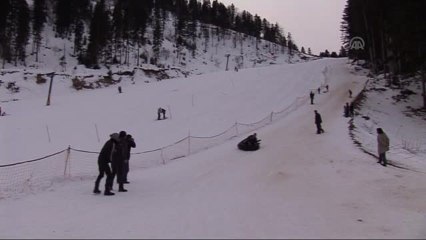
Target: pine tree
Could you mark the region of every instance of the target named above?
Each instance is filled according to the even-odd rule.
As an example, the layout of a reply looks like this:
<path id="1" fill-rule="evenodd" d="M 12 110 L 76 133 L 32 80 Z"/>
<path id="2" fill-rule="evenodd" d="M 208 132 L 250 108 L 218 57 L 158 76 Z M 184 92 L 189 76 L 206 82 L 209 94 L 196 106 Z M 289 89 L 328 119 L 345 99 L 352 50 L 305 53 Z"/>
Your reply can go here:
<path id="1" fill-rule="evenodd" d="M 308 48 L 308 54 L 311 55 L 312 55 L 312 53 L 311 48 Z"/>
<path id="2" fill-rule="evenodd" d="M 324 57 L 330 57 L 330 54 L 328 50 L 326 49 L 324 53 Z"/>
<path id="3" fill-rule="evenodd" d="M 290 32 L 289 31 L 287 38 L 287 44 L 289 51 L 289 55 L 292 56 L 293 56 L 294 45 L 292 36 Z"/>
<path id="4" fill-rule="evenodd" d="M 78 21 L 75 28 L 74 35 L 74 54 L 76 55 L 80 55 L 82 51 L 83 41 L 84 25 L 83 21 Z"/>
<path id="5" fill-rule="evenodd" d="M 38 63 L 38 55 L 42 39 L 41 34 L 43 30 L 45 22 L 46 22 L 46 9 L 45 0 L 34 0 L 34 4 L 33 15 L 32 23 L 33 27 L 32 26 L 33 32 L 33 51 L 36 55 L 36 60 Z"/>
<path id="6" fill-rule="evenodd" d="M 176 0 L 176 13 L 175 34 L 175 38 L 177 57 L 178 61 L 180 62 L 182 56 L 182 52 L 184 47 L 186 43 L 185 41 L 187 34 L 187 5 L 186 0 Z"/>
<path id="7" fill-rule="evenodd" d="M 17 28 L 15 39 L 15 66 L 20 60 L 25 66 L 26 52 L 26 45 L 28 44 L 30 31 L 30 10 L 26 0 L 15 0 L 13 4 L 16 4 L 17 12 L 16 24 Z"/>
<path id="8" fill-rule="evenodd" d="M 4 1 L 0 1 L 0 29 L 2 29 L 0 32 L 0 56 L 3 60 L 3 68 L 5 64 L 5 63 L 11 61 L 11 51 L 12 53 L 11 44 L 11 37 L 10 33 L 11 23 L 11 12 L 12 8 L 11 1 L 13 0 L 2 0 Z"/>
<path id="9" fill-rule="evenodd" d="M 190 17 L 188 24 L 188 34 L 192 42 L 191 43 L 190 48 L 192 56 L 193 57 L 195 57 L 195 52 L 196 54 L 197 46 L 196 44 L 197 36 L 198 20 L 200 12 L 201 9 L 198 8 L 198 4 L 197 0 L 190 0 L 188 7 L 189 13 L 189 19 Z"/>
<path id="10" fill-rule="evenodd" d="M 155 63 L 158 64 L 158 63 L 160 56 L 160 50 L 162 46 L 163 38 L 163 26 L 161 12 L 160 5 L 156 2 L 154 10 L 154 22 L 153 41 L 153 50 Z"/>
<path id="11" fill-rule="evenodd" d="M 339 55 L 337 56 L 342 57 L 347 57 L 346 49 L 342 46 L 339 52 Z"/>
<path id="12" fill-rule="evenodd" d="M 105 8 L 105 0 L 102 0 L 96 4 L 93 17 L 91 22 L 90 29 L 90 34 L 88 47 L 87 51 L 86 62 L 85 62 L 87 66 L 97 68 L 99 63 L 99 55 L 107 43 L 109 34 L 109 20 L 108 13 Z"/>
<path id="13" fill-rule="evenodd" d="M 113 63 L 116 63 L 121 64 L 121 50 L 123 47 L 123 43 L 124 29 L 126 28 L 125 24 L 124 15 L 124 10 L 123 1 L 120 0 L 115 2 L 112 18 L 112 31 L 114 47 L 113 59 Z M 117 56 L 119 53 L 119 57 Z"/>
<path id="14" fill-rule="evenodd" d="M 302 53 L 306 54 L 305 49 L 302 45 L 301 52 Z"/>
<path id="15" fill-rule="evenodd" d="M 56 28 L 56 32 L 57 32 L 59 37 L 64 38 L 69 34 L 71 28 L 72 20 L 72 13 L 74 9 L 72 9 L 72 1 L 66 0 L 56 0 L 56 9 L 55 7 L 56 19 L 55 24 Z"/>

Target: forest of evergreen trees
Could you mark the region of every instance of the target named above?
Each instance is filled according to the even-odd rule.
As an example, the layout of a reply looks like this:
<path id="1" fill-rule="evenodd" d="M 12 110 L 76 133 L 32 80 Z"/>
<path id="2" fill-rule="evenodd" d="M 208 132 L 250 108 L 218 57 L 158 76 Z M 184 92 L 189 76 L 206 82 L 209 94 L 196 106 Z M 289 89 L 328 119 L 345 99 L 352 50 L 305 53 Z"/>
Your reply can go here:
<path id="1" fill-rule="evenodd" d="M 3 67 L 6 62 L 10 63 L 26 65 L 26 56 L 33 53 L 37 62 L 40 47 L 43 39 L 42 34 L 47 23 L 52 23 L 56 37 L 68 39 L 74 43 L 74 55 L 78 57 L 79 62 L 84 64 L 88 67 L 95 67 L 107 61 L 120 64 L 129 61 L 130 48 L 139 50 L 145 46 L 148 41 L 151 45 L 157 60 L 164 38 L 165 21 L 173 15 L 175 35 L 174 43 L 178 53 L 184 49 L 189 49 L 194 56 L 197 49 L 196 38 L 204 38 L 207 45 L 211 26 L 217 26 L 215 35 L 223 34 L 228 29 L 272 42 L 282 46 L 288 46 L 290 51 L 297 50 L 296 44 L 292 41 L 290 32 L 285 38 L 282 28 L 277 24 L 272 24 L 265 19 L 246 11 L 238 12 L 234 5 L 227 6 L 215 0 L 148 0 L 33 0 L 33 5 L 29 6 L 26 0 L 1 0 L 0 5 L 0 56 L 3 61 Z M 152 31 L 152 36 L 147 37 L 146 33 L 148 26 Z M 32 44 L 30 53 L 25 52 L 30 41 Z"/>
<path id="2" fill-rule="evenodd" d="M 422 79 L 424 103 L 426 109 L 425 80 L 426 82 L 426 1 L 422 0 L 412 0 L 408 1 L 398 0 L 347 0 L 347 4 L 345 8 L 342 25 L 343 39 L 348 46 L 351 39 L 355 37 L 361 37 L 365 42 L 365 49 L 349 49 L 348 56 L 353 59 L 363 59 L 368 61 L 373 72 L 376 73 L 384 73 L 390 86 L 391 84 L 399 85 L 400 78 L 406 75 L 420 76 Z"/>

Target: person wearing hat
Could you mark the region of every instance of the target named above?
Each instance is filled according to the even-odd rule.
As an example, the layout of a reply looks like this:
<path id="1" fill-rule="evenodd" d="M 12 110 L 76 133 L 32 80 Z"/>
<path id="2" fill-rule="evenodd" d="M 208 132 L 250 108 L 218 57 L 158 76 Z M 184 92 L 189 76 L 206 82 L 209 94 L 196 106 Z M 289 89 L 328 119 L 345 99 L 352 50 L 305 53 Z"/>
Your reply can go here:
<path id="1" fill-rule="evenodd" d="M 127 192 L 127 191 L 124 187 L 124 178 L 123 180 L 124 164 L 125 146 L 124 142 L 126 138 L 127 133 L 125 131 L 121 131 L 118 135 L 118 142 L 117 142 L 115 151 L 112 154 L 112 164 L 111 162 L 113 179 L 117 176 L 116 180 L 119 186 L 119 192 Z M 113 189 L 113 181 L 111 183 L 110 189 Z"/>
<path id="2" fill-rule="evenodd" d="M 126 137 L 126 141 L 124 141 L 124 151 L 125 149 L 124 156 L 124 160 L 123 179 L 123 183 L 126 184 L 130 183 L 127 178 L 129 170 L 129 162 L 131 154 L 131 148 L 135 148 L 136 146 L 136 144 L 132 136 L 133 135 L 128 134 Z"/>
<path id="3" fill-rule="evenodd" d="M 379 159 L 378 163 L 383 164 L 381 165 L 386 166 L 387 165 L 386 152 L 389 151 L 389 139 L 387 135 L 384 132 L 382 128 L 377 128 L 377 132 L 378 136 L 377 135 L 378 149 Z"/>
<path id="4" fill-rule="evenodd" d="M 104 144 L 98 157 L 98 162 L 99 174 L 95 182 L 95 186 L 93 192 L 96 194 L 102 193 L 99 189 L 99 185 L 102 178 L 106 175 L 106 181 L 105 186 L 104 195 L 110 196 L 115 194 L 111 192 L 114 176 L 112 171 L 110 165 L 113 161 L 113 157 L 117 152 L 119 145 L 119 134 L 115 133 L 110 135 L 110 139 Z"/>

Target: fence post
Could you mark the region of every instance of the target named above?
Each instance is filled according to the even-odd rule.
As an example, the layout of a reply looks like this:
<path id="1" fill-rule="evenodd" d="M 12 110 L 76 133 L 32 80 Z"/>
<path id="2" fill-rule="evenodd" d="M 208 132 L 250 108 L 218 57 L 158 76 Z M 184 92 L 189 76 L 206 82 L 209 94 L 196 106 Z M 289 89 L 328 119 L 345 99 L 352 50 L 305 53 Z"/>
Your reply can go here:
<path id="1" fill-rule="evenodd" d="M 188 132 L 188 155 L 186 156 L 189 156 L 191 152 L 190 153 L 191 149 L 190 146 L 191 142 L 190 141 L 191 137 L 190 130 Z"/>
<path id="2" fill-rule="evenodd" d="M 64 173 L 64 177 L 66 177 L 66 173 L 68 169 L 69 171 L 69 166 L 68 168 L 69 163 L 71 148 L 72 147 L 68 146 L 66 156 L 65 162 Z"/>
<path id="3" fill-rule="evenodd" d="M 163 148 L 161 148 L 161 154 L 160 152 L 161 156 L 161 158 L 164 166 L 166 164 L 163 154 Z"/>
<path id="4" fill-rule="evenodd" d="M 96 134 L 98 142 L 100 142 L 100 139 L 98 129 L 96 122 L 94 125 L 95 125 Z"/>
<path id="5" fill-rule="evenodd" d="M 46 126 L 46 128 L 48 139 L 49 144 L 51 141 L 49 129 L 47 124 Z"/>

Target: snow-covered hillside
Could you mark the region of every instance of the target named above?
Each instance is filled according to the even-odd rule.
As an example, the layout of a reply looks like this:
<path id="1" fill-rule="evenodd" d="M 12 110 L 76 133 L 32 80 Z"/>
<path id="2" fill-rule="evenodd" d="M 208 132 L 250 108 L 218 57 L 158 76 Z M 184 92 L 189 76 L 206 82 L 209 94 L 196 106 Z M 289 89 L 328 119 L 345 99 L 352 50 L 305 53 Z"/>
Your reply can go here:
<path id="1" fill-rule="evenodd" d="M 74 53 L 74 44 L 72 39 L 64 39 L 56 37 L 52 27 L 52 23 L 48 24 L 43 32 L 43 38 L 37 62 L 35 53 L 27 55 L 26 66 L 15 66 L 11 63 L 7 63 L 4 68 L 0 70 L 0 102 L 16 99 L 26 98 L 40 95 L 40 91 L 44 91 L 50 80 L 49 73 L 55 73 L 54 82 L 64 82 L 63 86 L 71 90 L 76 87 L 72 81 L 76 79 L 81 82 L 82 89 L 90 89 L 118 85 L 127 86 L 137 81 L 146 83 L 172 78 L 196 75 L 220 71 L 260 67 L 286 63 L 296 63 L 316 59 L 316 57 L 294 51 L 290 56 L 288 48 L 244 34 L 227 29 L 224 34 L 217 35 L 217 27 L 210 25 L 210 39 L 206 47 L 204 38 L 198 37 L 196 41 L 197 49 L 194 57 L 188 49 L 183 50 L 181 56 L 177 59 L 173 22 L 174 18 L 170 17 L 165 26 L 164 37 L 159 63 L 155 65 L 150 64 L 153 54 L 151 41 L 148 41 L 140 50 L 133 46 L 129 47 L 130 56 L 128 63 L 100 65 L 100 69 L 90 69 L 78 64 L 77 57 Z M 152 29 L 147 28 L 146 39 L 152 39 Z M 32 37 L 27 47 L 27 52 L 31 53 Z"/>
<path id="2" fill-rule="evenodd" d="M 326 59 L 311 62 L 229 72 L 214 73 L 149 84 L 138 81 L 130 87 L 125 87 L 120 95 L 114 87 L 73 93 L 64 87 L 53 96 L 51 106 L 45 107 L 45 95 L 2 104 L 10 114 L 0 119 L 2 162 L 8 163 L 56 152 L 70 145 L 83 150 L 98 151 L 111 133 L 125 129 L 136 138 L 137 146 L 134 153 L 172 144 L 175 148 L 166 150 L 188 152 L 195 142 L 172 143 L 187 135 L 213 137 L 237 122 L 262 127 L 255 130 L 262 141 L 258 152 L 240 152 L 235 145 L 249 133 L 238 135 L 209 148 L 165 163 L 153 164 L 147 168 L 140 164 L 152 157 L 151 153 L 133 155 L 127 193 L 119 193 L 111 197 L 92 194 L 94 180 L 97 174 L 96 153 L 72 151 L 68 158 L 65 152 L 47 159 L 22 165 L 0 168 L 0 184 L 19 182 L 24 176 L 29 180 L 18 186 L 23 196 L 1 199 L 0 237 L 5 238 L 301 238 L 424 238 L 426 206 L 423 199 L 426 189 L 421 183 L 426 177 L 423 173 L 391 167 L 385 168 L 376 163 L 376 159 L 360 151 L 349 136 L 348 119 L 342 117 L 342 107 L 349 98 L 347 92 L 350 88 L 356 96 L 363 88 L 367 79 L 365 73 L 353 73 L 344 59 Z M 325 134 L 315 135 L 313 110 L 318 110 L 323 116 Z M 331 91 L 315 95 L 315 105 L 308 104 L 308 93 L 327 84 Z M 156 121 L 156 110 L 160 105 L 169 110 L 167 120 Z M 47 186 L 39 187 L 36 182 L 53 173 L 57 174 Z M 241 123 L 236 131 L 243 131 Z M 98 141 L 95 125 L 99 131 Z"/>

